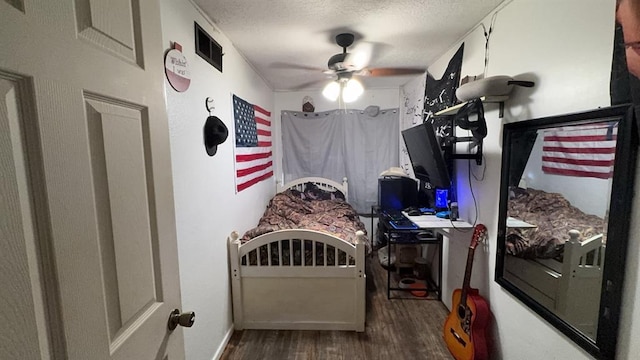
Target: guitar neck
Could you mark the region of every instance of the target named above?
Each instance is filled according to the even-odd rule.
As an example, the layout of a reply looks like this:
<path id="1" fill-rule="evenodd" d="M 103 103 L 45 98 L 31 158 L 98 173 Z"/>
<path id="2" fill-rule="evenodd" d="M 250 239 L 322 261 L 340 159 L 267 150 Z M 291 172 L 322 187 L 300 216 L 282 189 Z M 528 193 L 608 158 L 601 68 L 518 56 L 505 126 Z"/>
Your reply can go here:
<path id="1" fill-rule="evenodd" d="M 474 245 L 469 248 L 464 278 L 461 295 L 461 299 L 460 303 L 463 305 L 466 304 L 467 295 L 470 284 L 470 280 L 471 276 L 474 257 L 475 249 Z"/>

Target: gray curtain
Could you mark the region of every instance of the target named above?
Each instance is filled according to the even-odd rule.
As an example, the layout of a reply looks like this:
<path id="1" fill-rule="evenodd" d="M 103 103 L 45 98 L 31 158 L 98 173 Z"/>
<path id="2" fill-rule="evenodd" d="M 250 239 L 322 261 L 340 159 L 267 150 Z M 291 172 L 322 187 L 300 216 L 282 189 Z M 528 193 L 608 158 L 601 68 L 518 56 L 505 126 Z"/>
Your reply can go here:
<path id="1" fill-rule="evenodd" d="M 324 177 L 341 183 L 343 177 L 347 176 L 349 183 L 349 201 L 360 214 L 370 214 L 371 206 L 377 204 L 377 180 L 380 173 L 392 166 L 399 166 L 399 109 L 389 109 L 374 111 L 368 110 L 335 110 L 318 113 L 309 113 L 290 111 L 283 111 L 281 115 L 282 126 L 283 162 L 284 181 L 287 182 L 301 177 L 312 176 Z"/>

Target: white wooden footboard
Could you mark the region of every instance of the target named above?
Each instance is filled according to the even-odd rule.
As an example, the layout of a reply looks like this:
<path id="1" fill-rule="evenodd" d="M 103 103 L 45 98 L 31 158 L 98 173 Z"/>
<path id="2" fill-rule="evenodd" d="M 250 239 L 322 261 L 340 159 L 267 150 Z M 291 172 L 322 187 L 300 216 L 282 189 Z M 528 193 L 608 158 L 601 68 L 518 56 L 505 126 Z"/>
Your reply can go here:
<path id="1" fill-rule="evenodd" d="M 597 327 L 601 289 L 602 275 L 605 253 L 605 246 L 602 241 L 604 236 L 601 234 L 580 242 L 578 231 L 572 230 L 569 233 L 571 239 L 564 244 L 563 262 L 561 264 L 552 259 L 529 260 L 510 256 L 505 257 L 505 276 L 538 302 L 578 328 L 584 333 L 594 338 Z"/>
<path id="2" fill-rule="evenodd" d="M 589 277 L 601 277 L 601 269 L 604 262 L 605 253 L 602 241 L 604 235 L 600 234 L 592 237 L 581 242 L 579 239 L 580 233 L 574 229 L 569 232 L 570 239 L 564 245 L 564 252 L 562 274 L 573 274 L 573 277 L 578 277 L 582 278 Z"/>
<path id="3" fill-rule="evenodd" d="M 558 290 L 558 297 L 556 303 L 557 312 L 566 320 L 591 337 L 595 339 L 597 328 L 605 251 L 605 247 L 602 241 L 604 235 L 601 234 L 580 242 L 578 231 L 572 230 L 569 232 L 570 240 L 565 242 L 562 272 L 563 276 L 559 279 Z"/>
<path id="4" fill-rule="evenodd" d="M 237 233 L 233 232 L 229 238 L 229 250 L 231 273 L 234 324 L 236 329 L 356 330 L 365 331 L 365 253 L 364 232 L 358 231 L 355 246 L 336 237 L 313 230 L 281 230 L 259 236 L 244 244 L 240 244 Z"/>

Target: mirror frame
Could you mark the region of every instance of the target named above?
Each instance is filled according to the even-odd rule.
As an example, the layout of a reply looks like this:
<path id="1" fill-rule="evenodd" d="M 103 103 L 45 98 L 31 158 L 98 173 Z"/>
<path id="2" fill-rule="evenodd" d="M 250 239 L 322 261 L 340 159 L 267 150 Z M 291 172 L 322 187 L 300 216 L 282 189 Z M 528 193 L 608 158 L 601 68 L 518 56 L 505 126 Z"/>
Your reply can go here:
<path id="1" fill-rule="evenodd" d="M 582 112 L 541 118 L 505 124 L 503 130 L 503 142 L 502 163 L 495 276 L 495 281 L 516 298 L 526 305 L 581 347 L 597 358 L 606 359 L 615 359 L 618 332 L 629 230 L 628 219 L 631 212 L 639 134 L 636 119 L 640 119 L 640 107 L 632 107 L 628 105 L 621 105 Z M 544 129 L 561 125 L 574 125 L 607 118 L 619 119 L 618 132 L 610 201 L 609 217 L 607 231 L 607 239 L 616 239 L 607 241 L 600 301 L 599 319 L 596 337 L 594 341 L 539 303 L 503 276 L 504 264 L 504 257 L 506 253 L 506 224 L 511 150 L 510 145 L 514 133 L 525 131 Z"/>

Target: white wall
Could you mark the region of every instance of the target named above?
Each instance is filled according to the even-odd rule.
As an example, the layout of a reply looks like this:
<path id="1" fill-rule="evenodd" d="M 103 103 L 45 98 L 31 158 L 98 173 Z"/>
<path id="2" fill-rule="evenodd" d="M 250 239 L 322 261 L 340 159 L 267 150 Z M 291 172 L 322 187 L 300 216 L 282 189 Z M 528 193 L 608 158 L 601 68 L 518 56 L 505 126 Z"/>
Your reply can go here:
<path id="1" fill-rule="evenodd" d="M 273 92 L 248 64 L 224 35 L 214 28 L 188 0 L 161 0 L 163 39 L 166 49 L 174 41 L 180 43 L 191 70 L 191 86 L 186 92 L 178 93 L 165 81 L 165 88 L 170 126 L 171 147 L 183 311 L 196 311 L 195 327 L 184 330 L 187 359 L 211 359 L 220 354 L 232 325 L 226 238 L 233 229 L 242 233 L 256 224 L 268 200 L 275 193 L 275 177 L 237 194 L 234 189 L 233 137 L 231 133 L 226 142 L 219 146 L 216 156 L 210 158 L 204 150 L 202 129 L 208 114 L 205 108 L 205 98 L 213 97 L 215 108 L 213 114 L 221 118 L 231 132 L 233 128 L 231 93 L 235 94 L 251 103 L 257 104 L 268 110 L 274 111 Z M 222 74 L 194 53 L 194 19 L 224 48 Z"/>
<path id="2" fill-rule="evenodd" d="M 476 251 L 471 284 L 487 299 L 492 309 L 496 351 L 495 357 L 506 359 L 574 359 L 591 358 L 588 354 L 530 310 L 493 281 L 496 253 L 496 235 L 500 179 L 503 123 L 591 109 L 609 105 L 609 80 L 611 67 L 615 0 L 565 0 L 561 1 L 513 0 L 498 8 L 490 43 L 487 76 L 498 75 L 522 76 L 537 82 L 533 89 L 517 88 L 506 103 L 504 119 L 499 118 L 496 104 L 487 104 L 485 108 L 488 125 L 488 135 L 484 143 L 484 180 L 479 181 L 472 178 L 471 183 L 478 205 L 478 221 L 487 225 L 490 235 L 488 243 Z M 640 350 L 640 345 L 630 341 L 640 333 L 640 320 L 634 299 L 639 295 L 638 282 L 638 247 L 635 235 L 640 226 L 636 217 L 632 217 L 630 245 L 618 353 L 620 359 L 634 358 Z M 445 247 L 444 302 L 448 307 L 452 301 L 445 296 L 462 284 L 469 237 L 465 236 L 454 236 Z M 480 26 L 463 38 L 465 45 L 462 76 L 482 74 L 484 66 L 484 36 Z M 473 220 L 476 214 L 471 194 L 466 161 L 458 160 L 456 167 L 459 205 L 462 217 Z M 460 44 L 458 43 L 428 69 L 438 79 L 451 57 Z M 482 167 L 471 165 L 472 172 L 479 177 L 483 172 Z M 634 213 L 638 211 L 640 202 L 636 196 L 634 203 Z M 483 22 L 488 30 L 491 23 L 491 14 Z"/>
<path id="3" fill-rule="evenodd" d="M 413 79 L 404 85 L 400 91 L 401 98 L 400 129 L 402 130 L 412 127 L 417 124 L 422 123 L 423 117 L 424 103 L 426 80 L 426 73 Z M 412 165 L 401 134 L 400 135 L 400 156 L 399 165 L 412 177 L 414 177 Z"/>

